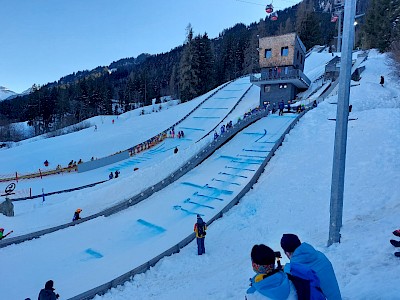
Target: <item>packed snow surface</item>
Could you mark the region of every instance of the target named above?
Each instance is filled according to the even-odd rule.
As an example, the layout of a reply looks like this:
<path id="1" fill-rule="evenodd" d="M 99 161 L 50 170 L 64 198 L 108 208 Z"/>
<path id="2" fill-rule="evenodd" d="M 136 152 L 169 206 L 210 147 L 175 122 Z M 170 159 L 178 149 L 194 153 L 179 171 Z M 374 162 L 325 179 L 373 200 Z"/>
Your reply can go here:
<path id="1" fill-rule="evenodd" d="M 400 81 L 392 75 L 389 57 L 371 50 L 359 85 L 351 87 L 350 102 L 353 106 L 348 131 L 342 236 L 341 243 L 326 248 L 329 228 L 330 189 L 335 128 L 335 122 L 327 119 L 336 117 L 337 95 L 328 98 L 306 114 L 287 136 L 253 189 L 242 198 L 240 203 L 209 227 L 206 240 L 206 254 L 198 257 L 195 240 L 177 254 L 163 259 L 146 273 L 137 275 L 129 282 L 95 299 L 243 299 L 252 273 L 250 251 L 253 245 L 263 243 L 278 251 L 282 234 L 292 232 L 327 255 L 333 264 L 341 291 L 344 299 L 395 299 L 399 298 L 398 277 L 400 270 L 399 258 L 393 256 L 395 249 L 388 240 L 395 237 L 390 233 L 399 227 L 400 137 Z M 110 277 L 114 278 L 122 274 L 141 257 L 154 257 L 160 248 L 178 241 L 192 232 L 195 216 L 188 216 L 182 221 L 171 213 L 174 209 L 166 203 L 185 201 L 182 190 L 172 186 L 160 192 L 133 208 L 107 218 L 99 218 L 34 240 L 0 249 L 2 260 L 0 287 L 0 299 L 35 299 L 47 280 L 53 279 L 61 300 L 76 295 L 71 291 L 80 286 L 94 286 L 103 283 L 105 265 Z M 0 225 L 7 231 L 17 228 L 16 235 L 61 223 L 70 218 L 77 207 L 83 206 L 83 213 L 96 211 L 96 200 L 102 208 L 108 206 L 136 193 L 135 185 L 144 186 L 165 169 L 170 170 L 199 149 L 188 144 L 186 150 L 148 164 L 140 173 L 130 171 L 122 172 L 121 177 L 98 186 L 58 198 L 15 203 L 16 216 L 11 218 L 0 215 Z M 96 133 L 91 129 L 77 134 L 76 139 L 84 139 L 87 150 L 67 156 L 72 147 L 70 142 L 53 139 L 41 140 L 42 157 L 36 158 L 35 148 L 39 145 L 34 141 L 8 150 L 0 150 L 1 157 L 7 156 L 10 162 L 27 158 L 38 164 L 48 157 L 49 161 L 77 159 L 81 155 L 92 156 L 91 152 L 105 153 L 125 146 L 126 141 L 104 141 L 103 146 L 116 148 L 98 149 L 99 145 L 90 143 L 93 135 L 103 133 L 105 138 L 112 135 L 109 131 L 126 131 L 123 118 L 112 124 L 109 116 L 99 127 Z M 193 170 L 183 185 L 186 190 L 202 184 L 218 173 L 220 160 L 232 155 L 230 151 L 241 151 L 252 145 L 268 127 L 273 118 L 284 121 L 290 115 L 267 117 L 248 128 L 220 150 L 205 164 Z M 190 102 L 162 112 L 131 118 L 145 128 L 159 132 L 174 123 L 198 104 Z M 237 111 L 244 112 L 258 104 L 258 91 L 252 88 L 247 99 Z M 305 61 L 317 67 L 318 54 L 312 55 Z M 55 177 L 53 185 L 59 185 L 70 175 Z M 19 147 L 27 147 L 18 157 L 12 154 Z M 12 173 L 11 168 L 4 168 L 5 159 L 2 163 L 2 173 Z M 53 152 L 54 143 L 60 144 L 59 155 Z M 385 76 L 385 87 L 379 86 L 380 75 Z M 40 190 L 41 184 L 38 179 L 31 185 Z M 158 241 L 154 246 L 146 240 L 150 237 Z M 94 171 L 91 176 L 95 182 L 100 175 Z M 210 213 L 202 206 L 205 221 Z M 105 177 L 109 170 L 101 170 L 101 176 Z M 119 256 L 113 256 L 115 248 L 119 248 Z M 150 213 L 142 218 L 144 210 Z"/>

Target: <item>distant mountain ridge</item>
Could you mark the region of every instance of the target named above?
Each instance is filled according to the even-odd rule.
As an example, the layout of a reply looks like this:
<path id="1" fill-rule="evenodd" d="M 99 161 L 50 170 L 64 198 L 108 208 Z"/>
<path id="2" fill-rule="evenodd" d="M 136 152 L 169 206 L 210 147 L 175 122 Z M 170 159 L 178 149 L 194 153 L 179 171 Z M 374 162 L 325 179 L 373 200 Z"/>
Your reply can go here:
<path id="1" fill-rule="evenodd" d="M 12 96 L 16 95 L 18 94 L 14 92 L 5 87 L 1 86 L 0 87 L 0 101 L 4 100 Z"/>

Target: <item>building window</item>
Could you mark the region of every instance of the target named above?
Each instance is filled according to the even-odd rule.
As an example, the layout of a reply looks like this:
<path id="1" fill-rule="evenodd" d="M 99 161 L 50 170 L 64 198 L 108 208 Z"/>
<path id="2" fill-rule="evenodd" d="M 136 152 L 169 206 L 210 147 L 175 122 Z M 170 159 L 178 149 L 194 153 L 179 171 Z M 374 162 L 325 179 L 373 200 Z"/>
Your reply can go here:
<path id="1" fill-rule="evenodd" d="M 299 51 L 297 51 L 297 59 L 299 59 Z"/>
<path id="2" fill-rule="evenodd" d="M 265 85 L 264 88 L 264 92 L 266 93 L 270 92 L 270 86 L 269 85 Z"/>
<path id="3" fill-rule="evenodd" d="M 287 88 L 287 84 L 280 84 L 279 87 L 281 90 L 282 88 L 285 89 Z"/>
<path id="4" fill-rule="evenodd" d="M 272 57 L 272 49 L 265 49 L 265 53 L 264 56 L 267 60 L 268 59 Z"/>
<path id="5" fill-rule="evenodd" d="M 288 47 L 282 47 L 281 50 L 281 56 L 288 56 L 289 52 L 288 49 L 289 51 Z"/>
<path id="6" fill-rule="evenodd" d="M 303 55 L 301 53 L 300 58 L 300 63 L 303 64 L 304 63 L 303 59 Z"/>

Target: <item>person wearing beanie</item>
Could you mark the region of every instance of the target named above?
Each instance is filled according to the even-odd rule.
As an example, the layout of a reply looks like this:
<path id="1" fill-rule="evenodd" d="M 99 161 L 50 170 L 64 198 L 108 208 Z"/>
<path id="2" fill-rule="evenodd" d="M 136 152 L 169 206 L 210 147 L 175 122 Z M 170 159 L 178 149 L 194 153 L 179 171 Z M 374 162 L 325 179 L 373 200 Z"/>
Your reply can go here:
<path id="1" fill-rule="evenodd" d="M 284 270 L 286 273 L 291 274 L 291 265 L 301 265 L 309 267 L 313 271 L 314 271 L 319 280 L 321 289 L 325 297 L 329 300 L 338 300 L 342 299 L 340 291 L 333 267 L 328 258 L 321 252 L 317 250 L 307 243 L 301 242 L 297 235 L 293 234 L 283 234 L 281 241 L 281 246 L 287 257 L 289 258 L 290 262 L 285 265 Z"/>
<path id="2" fill-rule="evenodd" d="M 55 300 L 59 298 L 59 294 L 57 294 L 53 291 L 55 290 L 53 287 L 54 283 L 53 280 L 50 280 L 45 283 L 45 288 L 40 291 L 38 298 L 38 300 Z"/>
<path id="3" fill-rule="evenodd" d="M 196 234 L 196 238 L 198 249 L 198 255 L 206 254 L 205 253 L 205 239 L 207 227 L 205 222 L 203 220 L 199 214 L 197 214 L 197 221 L 194 226 L 194 231 Z"/>
<path id="4" fill-rule="evenodd" d="M 251 287 L 247 290 L 246 297 L 247 300 L 258 300 L 272 299 L 276 300 L 297 299 L 296 291 L 293 285 L 289 280 L 286 274 L 281 269 L 275 267 L 275 252 L 269 247 L 263 244 L 254 245 L 251 252 L 251 258 L 253 270 L 257 274 L 252 278 L 250 279 L 251 283 Z"/>

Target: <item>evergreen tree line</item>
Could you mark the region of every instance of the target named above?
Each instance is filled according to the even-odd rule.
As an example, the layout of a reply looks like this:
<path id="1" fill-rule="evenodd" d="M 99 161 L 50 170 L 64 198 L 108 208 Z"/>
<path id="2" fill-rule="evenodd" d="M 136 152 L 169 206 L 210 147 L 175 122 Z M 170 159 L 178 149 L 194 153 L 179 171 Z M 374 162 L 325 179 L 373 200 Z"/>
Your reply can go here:
<path id="1" fill-rule="evenodd" d="M 39 134 L 70 125 L 94 116 L 115 113 L 115 102 L 119 110 L 123 112 L 145 105 L 151 104 L 151 99 L 156 98 L 159 102 L 161 96 L 170 95 L 183 101 L 188 101 L 232 79 L 257 71 L 259 58 L 258 47 L 258 37 L 284 34 L 296 31 L 308 50 L 316 44 L 325 45 L 333 42 L 337 24 L 330 22 L 330 13 L 320 11 L 318 0 L 305 0 L 299 4 L 279 12 L 279 18 L 276 22 L 266 19 L 249 25 L 239 24 L 222 32 L 214 39 L 209 39 L 207 33 L 195 35 L 193 29 L 189 24 L 186 30 L 186 39 L 184 44 L 168 52 L 155 55 L 142 54 L 136 58 L 125 58 L 111 64 L 107 67 L 99 67 L 91 71 L 82 71 L 63 77 L 58 81 L 42 86 L 33 86 L 32 94 L 0 102 L 0 125 L 12 122 L 28 121 L 35 129 L 35 134 Z M 400 1 L 400 0 L 372 0 L 367 16 L 367 22 L 371 16 L 370 9 L 377 3 Z M 367 32 L 364 40 L 369 42 Z"/>
<path id="2" fill-rule="evenodd" d="M 362 46 L 368 49 L 371 48 L 376 48 L 383 52 L 395 50 L 399 47 L 400 31 L 400 0 L 369 0 L 369 5 L 366 13 L 365 22 L 362 29 L 363 36 L 362 37 Z"/>

